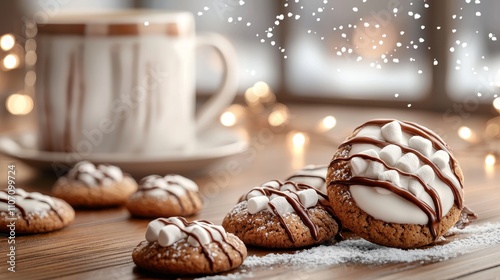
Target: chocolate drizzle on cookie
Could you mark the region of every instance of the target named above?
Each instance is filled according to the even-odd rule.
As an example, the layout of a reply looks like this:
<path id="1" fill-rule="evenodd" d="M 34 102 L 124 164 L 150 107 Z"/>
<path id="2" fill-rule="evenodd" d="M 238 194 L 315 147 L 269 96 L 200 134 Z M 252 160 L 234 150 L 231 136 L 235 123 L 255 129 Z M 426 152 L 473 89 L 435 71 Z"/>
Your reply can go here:
<path id="1" fill-rule="evenodd" d="M 306 207 L 298 200 L 298 191 L 311 189 L 315 191 L 319 198 L 317 204 L 321 205 L 328 213 L 334 217 L 333 211 L 329 203 L 328 196 L 320 191 L 308 185 L 289 181 L 284 182 L 284 183 L 278 180 L 273 180 L 259 187 L 255 187 L 251 191 L 240 198 L 240 201 L 247 200 L 248 193 L 249 194 L 256 191 L 268 197 L 274 195 L 285 198 L 287 202 L 291 205 L 294 211 L 308 228 L 314 240 L 318 240 L 318 227 L 312 220 Z M 269 209 L 275 214 L 288 235 L 289 239 L 293 242 L 295 241 L 292 231 L 287 224 L 282 214 L 277 209 L 272 200 L 268 202 Z M 291 185 L 296 190 L 279 190 L 286 185 Z"/>
<path id="2" fill-rule="evenodd" d="M 142 179 L 139 185 L 138 192 L 146 192 L 156 190 L 162 190 L 169 195 L 173 196 L 177 200 L 180 207 L 183 212 L 186 208 L 179 194 L 179 192 L 174 191 L 174 188 L 180 188 L 185 196 L 189 198 L 191 205 L 197 205 L 192 195 L 193 190 L 195 183 L 189 180 L 188 182 L 194 186 L 188 187 L 186 182 L 180 182 L 180 175 L 167 175 L 164 177 L 157 175 L 151 175 Z M 189 179 L 181 177 L 186 181 Z"/>
<path id="3" fill-rule="evenodd" d="M 123 179 L 123 174 L 121 170 L 117 167 L 112 165 L 104 164 L 95 165 L 87 161 L 78 162 L 67 174 L 66 177 L 67 179 L 81 182 L 85 185 L 90 187 L 95 186 L 104 186 L 119 182 Z"/>
<path id="4" fill-rule="evenodd" d="M 190 223 L 185 218 L 181 217 L 176 217 L 168 219 L 160 218 L 156 220 L 162 222 L 166 226 L 171 225 L 176 227 L 187 236 L 195 239 L 201 247 L 204 255 L 209 262 L 212 270 L 214 266 L 214 259 L 207 245 L 209 244 L 204 244 L 198 236 L 192 232 L 186 229 L 191 226 L 199 226 L 209 234 L 210 238 L 210 243 L 216 243 L 222 250 L 225 254 L 230 263 L 230 266 L 233 266 L 233 261 L 231 257 L 229 252 L 224 248 L 224 244 L 228 245 L 240 255 L 242 260 L 245 254 L 227 240 L 227 236 L 224 231 L 214 226 L 211 222 L 204 220 L 200 220 L 194 221 Z M 223 237 L 221 241 L 216 238 L 215 237 L 210 229 L 218 231 L 220 236 Z M 169 219 L 175 219 L 181 222 L 185 227 L 181 227 Z"/>
<path id="5" fill-rule="evenodd" d="M 13 205 L 16 209 L 18 209 L 21 214 L 23 218 L 25 218 L 27 223 L 29 224 L 30 220 L 28 215 L 29 211 L 22 206 L 21 203 L 18 203 L 21 197 L 27 204 L 31 200 L 42 203 L 48 205 L 53 212 L 57 215 L 60 220 L 64 223 L 64 220 L 51 198 L 46 196 L 42 196 L 43 199 L 34 196 L 30 193 L 26 192 L 21 189 L 17 189 L 17 194 L 11 195 L 5 190 L 0 190 L 0 192 L 4 193 L 8 196 L 12 196 L 15 200 L 13 201 L 17 202 Z M 0 202 L 5 204 L 10 205 L 9 200 L 7 199 L 0 198 Z"/>
<path id="6" fill-rule="evenodd" d="M 342 143 L 339 148 L 347 148 L 349 152 L 351 145 L 360 144 L 367 144 L 382 148 L 391 145 L 395 145 L 400 148 L 404 154 L 413 153 L 418 159 L 422 163 L 431 167 L 436 176 L 450 189 L 454 196 L 454 203 L 458 209 L 463 209 L 463 196 L 462 192 L 463 186 L 462 179 L 456 173 L 456 169 L 458 165 L 449 148 L 439 135 L 420 125 L 410 122 L 397 121 L 401 128 L 401 133 L 406 133 L 412 136 L 419 136 L 430 141 L 432 148 L 438 151 L 444 151 L 449 155 L 449 159 L 448 163 L 451 171 L 458 179 L 458 185 L 451 180 L 437 165 L 426 156 L 416 149 L 391 141 L 380 140 L 369 136 L 357 136 L 361 129 L 368 126 L 378 126 L 380 127 L 396 121 L 391 119 L 379 119 L 370 121 L 356 128 L 354 132 L 354 136 Z M 397 167 L 391 166 L 379 158 L 366 154 L 358 153 L 353 155 L 344 157 L 340 156 L 333 159 L 329 166 L 331 167 L 342 162 L 349 162 L 354 158 L 361 158 L 368 161 L 377 162 L 383 165 L 386 170 L 394 170 L 401 176 L 406 176 L 416 180 L 422 186 L 424 191 L 430 196 L 435 206 L 435 210 L 429 205 L 411 192 L 403 188 L 399 187 L 393 182 L 350 175 L 350 178 L 335 179 L 328 183 L 331 185 L 337 184 L 346 185 L 359 185 L 383 188 L 401 197 L 415 205 L 427 215 L 428 219 L 428 225 L 432 235 L 436 238 L 439 224 L 442 218 L 443 211 L 439 194 L 421 178 L 412 172 L 406 172 Z"/>

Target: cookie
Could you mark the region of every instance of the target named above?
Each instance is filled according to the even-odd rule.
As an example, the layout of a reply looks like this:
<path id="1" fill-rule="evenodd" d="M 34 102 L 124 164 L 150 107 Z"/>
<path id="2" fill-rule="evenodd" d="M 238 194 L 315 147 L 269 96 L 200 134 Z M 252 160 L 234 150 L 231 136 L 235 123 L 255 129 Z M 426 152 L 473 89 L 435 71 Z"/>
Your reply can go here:
<path id="1" fill-rule="evenodd" d="M 240 202 L 225 216 L 222 225 L 227 231 L 235 234 L 247 245 L 271 248 L 300 248 L 322 243 L 335 237 L 338 232 L 339 227 L 332 213 L 327 196 L 311 186 L 293 182 L 282 182 L 274 180 L 253 189 L 241 197 Z"/>
<path id="2" fill-rule="evenodd" d="M 27 192 L 20 188 L 14 189 L 0 190 L 0 232 L 8 233 L 9 232 L 15 232 L 15 234 L 25 234 L 44 233 L 60 229 L 71 223 L 74 219 L 75 213 L 72 207 L 63 200 L 45 195 L 37 192 Z"/>
<path id="3" fill-rule="evenodd" d="M 343 226 L 349 229 L 360 237 L 377 244 L 393 247 L 406 248 L 415 248 L 430 244 L 449 230 L 459 220 L 463 206 L 463 177 L 461 169 L 450 148 L 437 134 L 422 126 L 414 123 L 395 120 L 372 120 L 358 127 L 350 137 L 340 145 L 329 166 L 327 177 L 327 191 L 333 210 Z"/>
<path id="4" fill-rule="evenodd" d="M 247 255 L 246 247 L 240 239 L 232 234 L 227 232 L 220 226 L 215 225 L 207 221 L 197 221 L 189 222 L 181 217 L 173 217 L 169 218 L 159 218 L 149 223 L 146 233 L 146 240 L 139 243 L 132 253 L 133 262 L 139 267 L 149 271 L 162 273 L 170 275 L 189 275 L 214 274 L 231 270 L 236 268 L 242 264 Z"/>
<path id="5" fill-rule="evenodd" d="M 97 208 L 118 206 L 125 204 L 128 198 L 137 188 L 137 183 L 130 175 L 123 173 L 119 167 L 111 165 L 103 164 L 95 165 L 87 161 L 78 162 L 65 176 L 59 178 L 56 182 L 52 190 L 53 195 L 66 201 L 74 207 Z"/>
<path id="6" fill-rule="evenodd" d="M 324 165 L 308 165 L 303 168 L 299 170 L 285 180 L 287 181 L 291 181 L 308 185 L 313 187 L 319 190 L 324 193 L 326 193 L 326 178 L 328 166 Z"/>
<path id="7" fill-rule="evenodd" d="M 167 175 L 163 177 L 156 175 L 151 175 L 142 179 L 136 192 L 130 196 L 126 205 L 127 208 L 133 216 L 154 218 L 159 217 L 186 216 L 190 216 L 199 212 L 202 207 L 202 202 L 198 192 L 198 187 L 196 183 L 189 179 L 179 175 Z"/>

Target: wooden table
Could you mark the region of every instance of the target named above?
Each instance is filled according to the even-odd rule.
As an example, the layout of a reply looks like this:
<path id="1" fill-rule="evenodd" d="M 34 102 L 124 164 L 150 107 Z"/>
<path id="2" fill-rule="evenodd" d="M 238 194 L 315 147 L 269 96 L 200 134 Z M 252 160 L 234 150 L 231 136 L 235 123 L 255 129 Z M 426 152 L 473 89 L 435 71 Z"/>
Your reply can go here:
<path id="1" fill-rule="evenodd" d="M 471 151 L 467 144 L 456 136 L 457 125 L 467 125 L 475 130 L 483 129 L 486 117 L 470 117 L 466 119 L 453 119 L 453 124 L 441 114 L 412 111 L 408 109 L 398 110 L 338 107 L 330 106 L 296 106 L 291 107 L 292 117 L 290 122 L 294 125 L 280 131 L 262 127 L 252 129 L 249 151 L 212 166 L 202 174 L 190 176 L 199 184 L 205 201 L 203 210 L 194 219 L 206 219 L 220 225 L 223 218 L 236 202 L 239 196 L 250 188 L 271 179 L 283 179 L 305 164 L 327 164 L 338 144 L 354 127 L 372 118 L 396 118 L 414 121 L 437 131 L 454 147 L 466 178 L 465 194 L 466 204 L 475 210 L 479 217 L 477 224 L 488 222 L 500 222 L 500 173 L 499 166 L 487 169 L 484 165 L 484 154 Z M 147 220 L 132 219 L 124 208 L 95 211 L 77 211 L 75 221 L 65 229 L 51 233 L 26 236 L 16 236 L 16 273 L 7 273 L 6 260 L 7 242 L 0 242 L 0 279 L 140 279 L 152 277 L 138 271 L 131 259 L 131 251 L 144 237 Z M 346 264 L 315 268 L 284 266 L 256 270 L 252 275 L 259 279 L 331 279 L 380 278 L 389 279 L 412 278 L 425 279 L 436 278 L 485 279 L 498 278 L 500 274 L 500 245 L 472 252 L 443 262 L 405 263 L 378 265 Z M 322 135 L 309 132 L 309 140 L 302 152 L 294 151 L 289 144 L 290 140 L 286 132 L 291 129 L 306 130 L 312 127 L 325 115 L 335 115 L 339 124 L 331 131 Z M 50 173 L 41 173 L 19 162 L 15 162 L 18 172 L 18 186 L 44 193 L 50 193 L 50 188 L 56 178 Z M 0 156 L 1 182 L 5 182 L 6 165 L 13 160 Z M 272 251 L 249 248 L 249 255 L 264 255 Z M 0 131 L 13 127 L 4 125 Z"/>

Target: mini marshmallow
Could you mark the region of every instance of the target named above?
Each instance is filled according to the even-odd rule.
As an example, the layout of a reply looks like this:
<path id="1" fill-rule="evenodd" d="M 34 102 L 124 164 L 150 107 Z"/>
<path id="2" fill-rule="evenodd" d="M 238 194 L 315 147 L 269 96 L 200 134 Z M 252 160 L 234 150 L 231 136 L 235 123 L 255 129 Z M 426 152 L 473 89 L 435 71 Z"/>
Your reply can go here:
<path id="1" fill-rule="evenodd" d="M 247 207 L 248 211 L 250 214 L 254 214 L 264 210 L 268 207 L 269 199 L 267 196 L 255 196 L 248 200 Z"/>
<path id="2" fill-rule="evenodd" d="M 402 154 L 401 148 L 399 146 L 390 144 L 392 145 L 386 145 L 383 149 L 382 148 L 379 154 L 380 158 L 387 164 L 390 166 L 395 166 L 396 163 L 399 158 L 401 158 Z"/>
<path id="3" fill-rule="evenodd" d="M 89 186 L 96 186 L 97 184 L 97 183 L 94 177 L 91 175 L 87 173 L 81 173 L 80 175 L 79 173 L 78 180 L 79 180 L 85 184 Z"/>
<path id="4" fill-rule="evenodd" d="M 81 172 L 91 173 L 95 172 L 96 168 L 95 165 L 87 161 L 81 161 L 75 165 L 76 169 L 77 170 Z"/>
<path id="5" fill-rule="evenodd" d="M 158 239 L 159 233 L 161 229 L 165 226 L 165 224 L 157 219 L 152 221 L 148 224 L 148 225 L 145 236 L 147 241 L 152 242 L 157 241 Z"/>
<path id="6" fill-rule="evenodd" d="M 280 187 L 280 183 L 274 180 L 272 181 L 270 181 L 265 183 L 260 186 L 265 187 L 270 187 L 275 189 L 279 189 Z"/>
<path id="7" fill-rule="evenodd" d="M 416 171 L 416 175 L 426 184 L 427 184 L 434 180 L 435 176 L 434 170 L 428 165 L 425 165 L 421 167 Z"/>
<path id="8" fill-rule="evenodd" d="M 305 208 L 313 207 L 313 206 L 317 205 L 318 199 L 319 199 L 318 196 L 317 192 L 313 189 L 309 189 L 305 190 L 298 192 L 298 196 L 300 201 Z"/>
<path id="9" fill-rule="evenodd" d="M 358 157 L 354 157 L 350 162 L 351 171 L 354 176 L 364 174 L 368 166 L 368 162 L 367 161 L 363 159 Z"/>
<path id="10" fill-rule="evenodd" d="M 175 217 L 171 217 L 171 218 L 166 219 L 171 223 L 177 226 L 182 229 L 186 228 L 185 227 L 185 225 L 183 221 L 179 218 Z"/>
<path id="11" fill-rule="evenodd" d="M 282 186 L 281 185 L 280 191 L 289 191 L 293 192 L 297 191 L 297 189 L 294 185 L 290 183 L 287 183 Z"/>
<path id="12" fill-rule="evenodd" d="M 431 161 L 439 167 L 440 169 L 444 169 L 448 165 L 450 158 L 448 153 L 442 150 L 439 150 L 433 154 L 431 158 Z"/>
<path id="13" fill-rule="evenodd" d="M 265 194 L 259 190 L 255 189 L 253 190 L 252 190 L 246 195 L 246 199 L 248 200 L 254 197 L 263 196 L 265 196 Z"/>
<path id="14" fill-rule="evenodd" d="M 169 246 L 178 241 L 186 237 L 186 234 L 180 230 L 178 226 L 172 225 L 167 225 L 162 228 L 161 229 L 158 235 L 158 243 L 160 246 L 165 247 Z"/>
<path id="15" fill-rule="evenodd" d="M 373 179 L 377 179 L 379 175 L 380 174 L 385 170 L 384 165 L 378 162 L 372 161 L 368 164 L 368 167 L 365 172 L 365 177 Z"/>
<path id="16" fill-rule="evenodd" d="M 282 196 L 274 198 L 270 202 L 270 204 L 272 204 L 277 212 L 281 215 L 283 215 L 287 213 L 290 213 L 295 211 L 290 203 L 289 204 L 285 197 L 280 197 Z M 273 211 L 272 209 L 269 210 Z"/>
<path id="17" fill-rule="evenodd" d="M 411 180 L 410 180 L 408 185 L 408 189 L 411 193 L 417 197 L 421 196 L 420 195 L 424 190 L 423 186 L 420 183 L 420 182 L 414 179 L 413 179 Z"/>
<path id="18" fill-rule="evenodd" d="M 208 231 L 201 226 L 199 225 L 194 225 L 189 227 L 190 233 L 196 237 L 190 236 L 188 237 L 187 242 L 192 246 L 204 245 L 212 242 L 212 239 Z"/>
<path id="19" fill-rule="evenodd" d="M 409 147 L 410 147 L 418 151 L 424 155 L 425 157 L 429 157 L 431 155 L 432 149 L 432 142 L 429 140 L 420 136 L 414 136 L 409 139 Z"/>
<path id="20" fill-rule="evenodd" d="M 384 167 L 381 163 L 370 160 L 366 160 L 361 158 L 359 158 L 366 162 L 367 166 L 364 171 L 364 174 L 360 173 L 356 174 L 359 175 L 363 175 L 369 178 L 376 179 L 380 173 L 383 172 Z M 369 149 L 358 153 L 361 154 L 367 155 L 374 158 L 379 159 L 379 155 L 376 151 L 372 149 Z M 359 168 L 362 169 L 362 167 L 360 164 Z"/>
<path id="21" fill-rule="evenodd" d="M 385 140 L 389 142 L 395 143 L 399 143 L 402 142 L 403 137 L 401 127 L 399 122 L 397 121 L 393 121 L 389 123 L 388 123 L 381 128 L 381 133 Z"/>
<path id="22" fill-rule="evenodd" d="M 407 153 L 396 162 L 396 167 L 403 171 L 411 173 L 415 171 L 418 168 L 419 164 L 419 160 L 417 156 L 415 154 L 411 153 Z"/>
<path id="23" fill-rule="evenodd" d="M 398 187 L 401 186 L 399 174 L 396 170 L 387 170 L 389 171 L 385 171 L 379 174 L 378 179 L 383 181 L 387 181 L 391 182 Z"/>

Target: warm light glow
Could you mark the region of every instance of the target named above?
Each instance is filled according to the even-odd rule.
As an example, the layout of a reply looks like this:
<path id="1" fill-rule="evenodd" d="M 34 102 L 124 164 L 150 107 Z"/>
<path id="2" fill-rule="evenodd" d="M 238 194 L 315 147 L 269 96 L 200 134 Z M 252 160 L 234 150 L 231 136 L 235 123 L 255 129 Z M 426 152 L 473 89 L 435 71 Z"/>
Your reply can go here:
<path id="1" fill-rule="evenodd" d="M 227 108 L 220 117 L 220 121 L 222 125 L 229 127 L 231 127 L 238 123 L 245 111 L 245 109 L 242 105 L 238 104 L 233 104 Z"/>
<path id="2" fill-rule="evenodd" d="M 6 56 L 5 56 L 3 60 L 3 64 L 5 68 L 9 70 L 12 69 L 13 69 L 19 66 L 19 61 L 18 57 L 14 54 L 10 54 Z"/>
<path id="3" fill-rule="evenodd" d="M 268 95 L 270 91 L 268 84 L 262 81 L 258 81 L 260 82 L 255 83 L 253 87 L 253 91 L 257 97 L 264 97 Z"/>
<path id="4" fill-rule="evenodd" d="M 471 140 L 473 136 L 473 132 L 472 131 L 469 127 L 463 126 L 462 126 L 458 129 L 458 133 L 459 137 L 467 141 L 469 141 Z"/>
<path id="5" fill-rule="evenodd" d="M 4 34 L 0 39 L 0 48 L 5 51 L 9 51 L 10 50 L 14 47 L 15 43 L 15 37 L 11 34 Z"/>
<path id="6" fill-rule="evenodd" d="M 337 121 L 335 117 L 331 116 L 326 116 L 325 119 L 324 117 L 320 123 L 320 130 L 324 132 L 325 132 L 335 127 L 337 123 Z"/>
<path id="7" fill-rule="evenodd" d="M 144 24 L 144 26 L 149 26 L 150 25 L 149 21 L 145 21 Z"/>
<path id="8" fill-rule="evenodd" d="M 306 137 L 304 133 L 300 132 L 296 132 L 292 137 L 292 142 L 294 147 L 302 147 L 305 145 L 306 141 Z"/>
<path id="9" fill-rule="evenodd" d="M 289 115 L 288 109 L 285 105 L 281 104 L 275 106 L 273 111 L 269 114 L 268 118 L 268 122 L 270 125 L 275 127 L 280 126 L 286 123 L 288 119 Z"/>
<path id="10" fill-rule="evenodd" d="M 500 97 L 498 97 L 493 100 L 493 105 L 496 110 L 500 113 Z"/>
<path id="11" fill-rule="evenodd" d="M 31 97 L 27 95 L 21 94 L 12 94 L 7 98 L 6 103 L 6 107 L 9 112 L 14 115 L 25 115 L 31 112 L 33 108 L 33 101 Z"/>
<path id="12" fill-rule="evenodd" d="M 250 105 L 254 105 L 254 104 L 258 103 L 259 99 L 259 97 L 255 94 L 254 89 L 255 88 L 251 87 L 247 89 L 245 93 L 245 97 L 246 103 Z"/>
<path id="13" fill-rule="evenodd" d="M 491 166 L 495 165 L 496 161 L 496 159 L 495 155 L 491 154 L 487 154 L 489 155 L 486 155 L 485 160 L 485 165 L 487 166 Z"/>
<path id="14" fill-rule="evenodd" d="M 221 124 L 227 127 L 230 127 L 235 125 L 237 121 L 235 114 L 232 112 L 225 111 L 221 116 L 220 119 Z"/>

